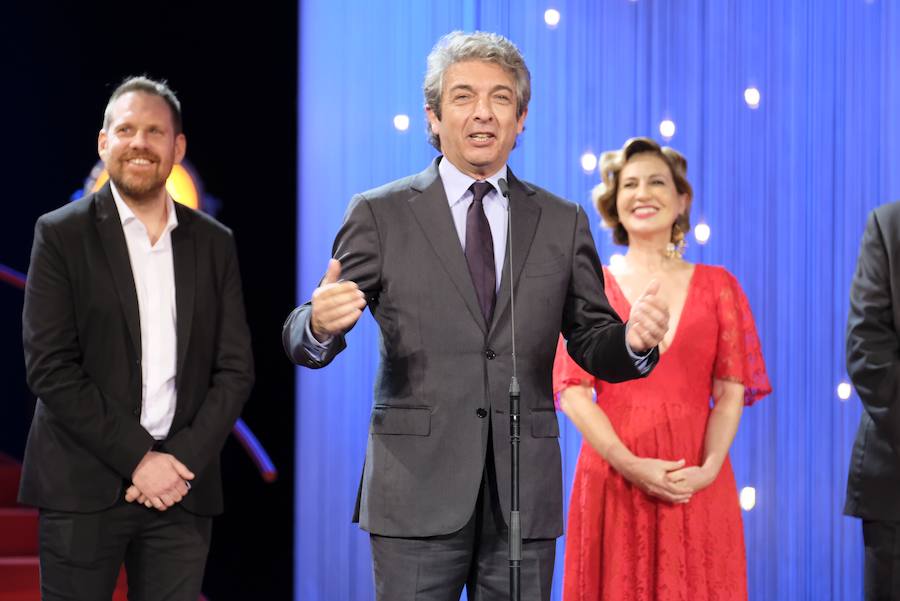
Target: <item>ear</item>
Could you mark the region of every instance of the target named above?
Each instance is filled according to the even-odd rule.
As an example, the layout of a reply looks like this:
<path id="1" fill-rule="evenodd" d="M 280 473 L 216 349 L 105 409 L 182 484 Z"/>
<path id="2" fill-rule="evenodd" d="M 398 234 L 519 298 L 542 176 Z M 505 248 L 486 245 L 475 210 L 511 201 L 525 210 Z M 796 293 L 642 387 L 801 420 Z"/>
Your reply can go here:
<path id="1" fill-rule="evenodd" d="M 679 203 L 679 212 L 678 210 L 679 215 L 685 214 L 688 208 L 688 193 L 678 195 Z"/>
<path id="2" fill-rule="evenodd" d="M 519 117 L 517 121 L 517 134 L 521 134 L 524 130 L 525 121 L 528 113 L 528 109 L 526 107 Z"/>
<path id="3" fill-rule="evenodd" d="M 440 136 L 440 120 L 430 106 L 426 105 L 425 108 L 426 117 L 429 123 L 430 128 L 432 133 L 437 136 Z"/>
<path id="4" fill-rule="evenodd" d="M 101 129 L 98 135 L 98 139 L 97 146 L 98 154 L 101 160 L 105 163 L 107 158 L 108 141 L 108 137 L 105 129 Z"/>
<path id="5" fill-rule="evenodd" d="M 174 164 L 180 164 L 185 156 L 186 148 L 186 139 L 185 134 L 181 133 L 176 136 L 175 141 L 175 149 Z"/>

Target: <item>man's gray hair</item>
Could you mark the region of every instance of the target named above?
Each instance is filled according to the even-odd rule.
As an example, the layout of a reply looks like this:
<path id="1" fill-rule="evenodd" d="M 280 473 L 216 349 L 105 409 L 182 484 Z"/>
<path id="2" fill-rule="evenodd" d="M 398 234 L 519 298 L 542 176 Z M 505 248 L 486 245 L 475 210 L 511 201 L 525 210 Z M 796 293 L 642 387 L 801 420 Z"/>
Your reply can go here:
<path id="1" fill-rule="evenodd" d="M 176 135 L 182 133 L 182 119 L 180 102 L 175 94 L 169 86 L 166 80 L 153 80 L 146 76 L 132 76 L 124 79 L 120 85 L 115 89 L 110 97 L 104 112 L 103 129 L 107 129 L 112 117 L 112 106 L 119 97 L 130 92 L 140 92 L 161 97 L 169 106 Z"/>
<path id="2" fill-rule="evenodd" d="M 437 118 L 441 120 L 441 103 L 444 73 L 452 65 L 459 62 L 474 60 L 495 63 L 514 77 L 518 118 L 527 110 L 531 95 L 530 80 L 530 73 L 518 48 L 506 38 L 498 34 L 478 31 L 468 34 L 461 31 L 454 31 L 442 37 L 434 46 L 427 59 L 427 68 L 423 88 L 426 105 L 430 108 Z M 440 137 L 433 132 L 426 119 L 426 128 L 430 143 L 440 151 Z"/>

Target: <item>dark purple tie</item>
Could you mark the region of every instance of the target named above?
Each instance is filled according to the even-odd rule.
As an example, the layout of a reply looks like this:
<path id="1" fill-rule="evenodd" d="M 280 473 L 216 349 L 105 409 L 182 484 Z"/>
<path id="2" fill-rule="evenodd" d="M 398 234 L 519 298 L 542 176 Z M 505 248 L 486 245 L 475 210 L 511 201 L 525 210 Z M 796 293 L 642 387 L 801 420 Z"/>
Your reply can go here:
<path id="1" fill-rule="evenodd" d="M 490 226 L 484 211 L 483 198 L 494 188 L 489 182 L 476 182 L 469 188 L 473 193 L 473 201 L 467 210 L 465 245 L 465 255 L 482 312 L 486 322 L 490 324 L 494 308 L 496 292 L 496 278 L 493 241 Z"/>

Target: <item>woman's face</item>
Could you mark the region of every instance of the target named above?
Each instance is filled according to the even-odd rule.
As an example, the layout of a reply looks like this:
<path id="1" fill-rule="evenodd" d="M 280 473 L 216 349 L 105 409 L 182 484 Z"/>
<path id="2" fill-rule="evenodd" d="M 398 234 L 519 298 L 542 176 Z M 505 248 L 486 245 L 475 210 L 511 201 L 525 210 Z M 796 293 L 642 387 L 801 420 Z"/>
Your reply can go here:
<path id="1" fill-rule="evenodd" d="M 667 242 L 671 234 L 672 227 L 679 215 L 685 211 L 687 203 L 687 194 L 678 194 L 672 173 L 666 161 L 653 153 L 641 153 L 631 157 L 620 172 L 619 177 L 616 203 L 619 219 L 629 236 L 647 237 L 656 234 L 665 235 Z"/>

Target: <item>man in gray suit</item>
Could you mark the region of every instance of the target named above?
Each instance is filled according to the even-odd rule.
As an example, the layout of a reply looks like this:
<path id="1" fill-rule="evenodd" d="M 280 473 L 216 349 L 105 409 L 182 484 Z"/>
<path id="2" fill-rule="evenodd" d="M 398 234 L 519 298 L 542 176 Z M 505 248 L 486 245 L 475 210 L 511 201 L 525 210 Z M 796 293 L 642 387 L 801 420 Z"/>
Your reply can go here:
<path id="1" fill-rule="evenodd" d="M 452 32 L 440 40 L 429 56 L 424 88 L 431 141 L 442 154 L 425 171 L 354 196 L 337 237 L 326 275 L 308 303 L 296 309 L 284 325 L 283 342 L 293 361 L 315 369 L 326 365 L 345 347 L 344 336 L 368 305 L 381 330 L 380 361 L 356 519 L 370 535 L 378 600 L 458 600 L 464 585 L 470 600 L 508 599 L 508 532 L 510 468 L 508 400 L 513 348 L 510 287 L 515 287 L 515 340 L 522 405 L 520 510 L 523 540 L 522 598 L 549 600 L 556 539 L 562 532 L 562 491 L 558 425 L 552 397 L 551 374 L 557 338 L 562 330 L 574 360 L 599 377 L 616 382 L 646 375 L 659 357 L 655 348 L 668 327 L 668 312 L 654 285 L 635 303 L 627 329 L 610 307 L 604 294 L 601 267 L 583 209 L 516 178 L 507 167 L 508 157 L 524 127 L 530 95 L 530 74 L 514 44 L 497 34 Z M 500 192 L 508 182 L 508 199 Z M 514 252 L 507 256 L 509 236 Z"/>
<path id="2" fill-rule="evenodd" d="M 864 407 L 851 459 L 844 513 L 862 519 L 865 554 L 865 597 L 867 601 L 900 599 L 900 287 L 898 258 L 900 254 L 900 203 L 892 203 L 877 208 L 870 214 L 861 245 L 856 273 L 852 284 L 847 336 L 847 370 Z"/>

